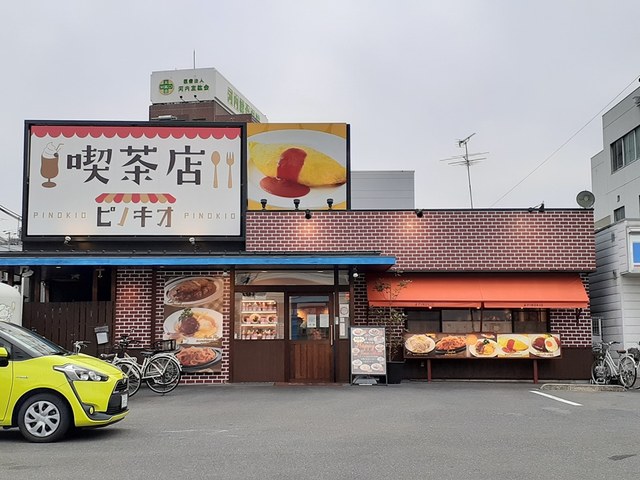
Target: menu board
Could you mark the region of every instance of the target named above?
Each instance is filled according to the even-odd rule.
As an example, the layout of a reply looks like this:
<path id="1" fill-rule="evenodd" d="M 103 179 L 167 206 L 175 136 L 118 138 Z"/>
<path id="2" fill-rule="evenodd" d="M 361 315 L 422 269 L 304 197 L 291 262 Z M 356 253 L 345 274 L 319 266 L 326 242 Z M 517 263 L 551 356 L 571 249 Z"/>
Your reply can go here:
<path id="1" fill-rule="evenodd" d="M 508 334 L 482 333 L 453 334 L 440 333 L 404 333 L 404 358 L 472 358 L 476 359 L 489 358 L 507 358 L 511 359 L 532 358 L 561 358 L 561 343 L 560 336 L 554 333 Z"/>
<path id="2" fill-rule="evenodd" d="M 352 375 L 386 375 L 386 362 L 385 327 L 351 327 L 351 369 Z"/>

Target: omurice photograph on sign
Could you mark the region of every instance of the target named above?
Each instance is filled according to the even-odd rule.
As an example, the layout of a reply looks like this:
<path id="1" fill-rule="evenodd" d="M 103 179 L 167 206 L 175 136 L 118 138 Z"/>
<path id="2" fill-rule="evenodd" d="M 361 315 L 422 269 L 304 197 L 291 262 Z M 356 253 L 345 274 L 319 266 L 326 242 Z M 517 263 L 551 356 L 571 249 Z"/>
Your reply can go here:
<path id="1" fill-rule="evenodd" d="M 347 209 L 348 151 L 348 124 L 247 124 L 248 174 L 248 206 L 250 210 L 324 209 Z"/>

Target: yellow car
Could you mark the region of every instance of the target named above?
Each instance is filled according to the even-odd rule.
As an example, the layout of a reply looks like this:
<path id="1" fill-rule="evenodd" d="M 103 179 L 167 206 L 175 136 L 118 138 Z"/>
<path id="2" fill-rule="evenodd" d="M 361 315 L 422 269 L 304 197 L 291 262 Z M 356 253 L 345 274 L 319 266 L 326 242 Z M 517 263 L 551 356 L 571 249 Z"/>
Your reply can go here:
<path id="1" fill-rule="evenodd" d="M 70 428 L 101 427 L 120 421 L 128 414 L 128 381 L 125 374 L 110 364 L 91 356 L 72 353 L 31 331 L 15 324 L 0 321 L 0 427 L 7 428 L 17 427 L 26 439 L 33 442 L 53 442 L 63 437 Z"/>

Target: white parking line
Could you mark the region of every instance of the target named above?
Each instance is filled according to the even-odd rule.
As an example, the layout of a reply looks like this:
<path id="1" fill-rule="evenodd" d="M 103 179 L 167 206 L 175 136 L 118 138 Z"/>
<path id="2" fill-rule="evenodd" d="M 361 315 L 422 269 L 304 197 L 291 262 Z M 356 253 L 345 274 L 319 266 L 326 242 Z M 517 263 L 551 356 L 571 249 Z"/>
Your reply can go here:
<path id="1" fill-rule="evenodd" d="M 571 405 L 576 406 L 582 406 L 582 404 L 581 404 L 567 400 L 551 395 L 538 391 L 529 391 L 532 393 L 546 397 L 551 399 Z"/>

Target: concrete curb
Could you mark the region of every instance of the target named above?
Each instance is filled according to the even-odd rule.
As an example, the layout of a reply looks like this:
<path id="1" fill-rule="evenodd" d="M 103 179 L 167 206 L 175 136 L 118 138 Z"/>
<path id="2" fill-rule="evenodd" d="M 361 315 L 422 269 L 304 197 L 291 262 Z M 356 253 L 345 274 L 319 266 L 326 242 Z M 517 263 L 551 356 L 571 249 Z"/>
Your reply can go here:
<path id="1" fill-rule="evenodd" d="M 618 392 L 622 392 L 626 391 L 625 388 L 619 385 L 607 385 L 585 384 L 544 384 L 540 386 L 540 390 L 558 390 L 573 391 L 594 392 L 603 391 Z"/>

